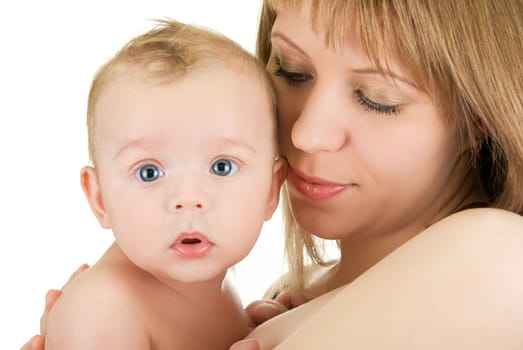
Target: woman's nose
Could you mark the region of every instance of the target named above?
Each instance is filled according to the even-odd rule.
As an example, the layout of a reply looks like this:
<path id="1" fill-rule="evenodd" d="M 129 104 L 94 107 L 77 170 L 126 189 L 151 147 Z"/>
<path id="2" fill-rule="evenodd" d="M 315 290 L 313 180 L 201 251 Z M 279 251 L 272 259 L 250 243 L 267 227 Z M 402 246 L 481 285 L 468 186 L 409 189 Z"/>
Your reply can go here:
<path id="1" fill-rule="evenodd" d="M 348 131 L 346 127 L 344 113 L 345 109 L 342 103 L 347 103 L 346 96 L 342 96 L 333 88 L 329 88 L 317 84 L 307 97 L 300 114 L 294 124 L 291 131 L 291 138 L 295 147 L 307 153 L 326 152 L 335 152 L 341 149 L 348 141 Z"/>

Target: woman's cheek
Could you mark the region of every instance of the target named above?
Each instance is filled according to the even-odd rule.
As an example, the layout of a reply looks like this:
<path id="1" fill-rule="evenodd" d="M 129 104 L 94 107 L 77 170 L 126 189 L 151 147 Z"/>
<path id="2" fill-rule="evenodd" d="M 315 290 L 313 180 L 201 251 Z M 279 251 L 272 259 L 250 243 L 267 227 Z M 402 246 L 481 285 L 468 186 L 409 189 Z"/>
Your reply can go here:
<path id="1" fill-rule="evenodd" d="M 301 99 L 290 96 L 280 93 L 278 96 L 278 131 L 280 147 L 282 148 L 280 150 L 284 155 L 287 148 L 292 146 L 291 141 L 291 136 L 292 128 L 294 124 L 298 119 L 300 115 L 301 109 Z"/>

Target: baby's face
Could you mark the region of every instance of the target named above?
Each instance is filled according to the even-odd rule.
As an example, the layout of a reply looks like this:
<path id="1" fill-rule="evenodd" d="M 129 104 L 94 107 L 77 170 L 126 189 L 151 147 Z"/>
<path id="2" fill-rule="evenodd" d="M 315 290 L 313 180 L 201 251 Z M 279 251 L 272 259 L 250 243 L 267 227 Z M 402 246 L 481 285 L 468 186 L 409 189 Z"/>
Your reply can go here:
<path id="1" fill-rule="evenodd" d="M 173 82 L 164 84 L 146 82 L 126 73 L 120 73 L 103 91 L 95 110 L 95 153 L 100 186 L 105 209 L 106 226 L 111 227 L 120 247 L 134 263 L 165 281 L 172 280 L 187 282 L 206 280 L 223 275 L 227 268 L 241 260 L 252 248 L 265 221 L 272 215 L 278 195 L 278 186 L 273 185 L 275 163 L 274 118 L 269 96 L 259 77 L 252 73 L 239 73 L 227 69 L 213 68 L 191 73 Z"/>

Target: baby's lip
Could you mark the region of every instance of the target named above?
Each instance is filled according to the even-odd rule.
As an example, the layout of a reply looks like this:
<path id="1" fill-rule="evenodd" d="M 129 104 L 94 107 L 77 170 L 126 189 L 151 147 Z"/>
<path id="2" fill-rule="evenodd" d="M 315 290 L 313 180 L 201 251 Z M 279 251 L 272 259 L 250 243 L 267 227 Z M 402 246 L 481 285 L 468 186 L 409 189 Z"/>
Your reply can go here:
<path id="1" fill-rule="evenodd" d="M 171 247 L 180 257 L 185 258 L 197 258 L 205 256 L 211 249 L 214 245 L 206 236 L 199 232 L 182 232 L 171 246 Z"/>

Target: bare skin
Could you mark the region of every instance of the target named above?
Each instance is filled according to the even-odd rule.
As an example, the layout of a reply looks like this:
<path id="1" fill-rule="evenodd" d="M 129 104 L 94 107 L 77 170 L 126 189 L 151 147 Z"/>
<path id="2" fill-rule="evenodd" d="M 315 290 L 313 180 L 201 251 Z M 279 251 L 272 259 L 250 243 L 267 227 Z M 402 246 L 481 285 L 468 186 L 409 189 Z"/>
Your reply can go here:
<path id="1" fill-rule="evenodd" d="M 523 281 L 509 277 L 523 270 L 523 256 L 519 253 L 523 243 L 523 217 L 505 211 L 489 209 L 472 209 L 451 216 L 434 225 L 399 248 L 348 285 L 325 294 L 301 306 L 263 323 L 248 336 L 257 340 L 261 349 L 304 349 L 348 347 L 362 349 L 522 349 L 523 337 L 519 331 L 523 320 L 523 302 L 520 297 L 523 292 Z M 235 344 L 234 350 L 254 349 L 255 343 L 243 342 Z"/>
<path id="2" fill-rule="evenodd" d="M 226 280 L 218 279 L 202 283 L 198 283 L 174 290 L 165 286 L 159 286 L 156 278 L 140 270 L 135 265 L 130 264 L 117 245 L 113 244 L 107 251 L 97 264 L 75 278 L 74 282 L 64 288 L 64 294 L 57 300 L 48 316 L 47 336 L 45 348 L 62 348 L 62 332 L 75 335 L 75 349 L 77 345 L 76 340 L 86 338 L 85 343 L 99 344 L 98 348 L 108 348 L 117 341 L 128 349 L 148 348 L 157 349 L 175 349 L 180 348 L 203 349 L 215 348 L 227 349 L 231 343 L 248 333 L 247 318 L 238 297 Z M 99 314 L 93 317 L 92 304 L 81 302 L 87 300 L 96 300 Z M 104 310 L 110 310 L 110 314 L 106 314 L 105 318 L 111 318 L 111 324 L 100 323 L 100 314 L 104 315 Z M 70 327 L 64 325 L 63 317 L 68 319 Z M 96 329 L 97 340 L 93 340 L 92 335 Z M 200 332 L 206 333 L 206 337 L 196 336 Z M 114 333 L 122 335 L 124 339 L 118 338 Z M 143 337 L 144 332 L 150 336 Z M 138 324 L 134 320 L 142 320 Z"/>
<path id="3" fill-rule="evenodd" d="M 45 301 L 44 310 L 42 315 L 40 319 L 40 334 L 34 336 L 26 343 L 21 347 L 21 350 L 33 350 L 44 349 L 45 338 L 46 330 L 46 323 L 49 312 L 52 308 L 62 293 L 62 290 L 53 289 L 48 291 L 45 297 Z M 73 273 L 62 289 L 66 287 L 68 283 L 75 279 L 78 275 L 86 270 L 90 267 L 88 264 L 83 264 L 75 271 Z"/>
<path id="4" fill-rule="evenodd" d="M 280 145 L 297 182 L 290 185 L 290 199 L 295 217 L 301 226 L 323 238 L 340 240 L 341 258 L 337 264 L 316 274 L 308 283 L 302 300 L 313 300 L 297 307 L 296 297 L 288 294 L 275 301 L 259 301 L 247 307 L 253 321 L 259 325 L 246 340 L 233 345 L 233 350 L 346 348 L 361 349 L 523 349 L 521 327 L 523 320 L 523 283 L 519 277 L 523 272 L 523 219 L 520 215 L 497 209 L 460 210 L 468 204 L 487 201 L 466 160 L 461 157 L 459 139 L 444 113 L 445 108 L 433 98 L 415 87 L 397 62 L 390 62 L 397 78 L 390 79 L 377 73 L 354 39 L 336 51 L 325 47 L 322 33 L 311 31 L 307 8 L 298 14 L 287 8 L 278 14 L 272 30 L 272 50 L 267 69 L 273 74 L 279 102 L 280 120 Z M 318 182 L 347 189 L 328 200 L 319 200 L 312 189 L 320 188 Z"/>
<path id="5" fill-rule="evenodd" d="M 398 249 L 352 283 L 272 319 L 260 326 L 244 341 L 236 343 L 230 350 L 272 349 L 278 344 L 278 349 L 315 348 L 325 346 L 336 349 L 336 344 L 346 344 L 352 334 L 351 345 L 361 349 L 462 349 L 466 348 L 483 349 L 501 348 L 506 349 L 521 349 L 523 339 L 516 330 L 523 322 L 523 303 L 519 297 L 523 291 L 523 283 L 519 280 L 510 279 L 511 274 L 523 269 L 523 258 L 520 253 L 520 248 L 523 244 L 523 218 L 504 211 L 485 209 L 475 209 L 459 213 L 440 222 Z M 45 318 L 61 291 L 51 291 L 46 299 L 46 306 L 42 321 L 42 332 L 45 332 Z M 41 335 L 26 344 L 21 350 L 41 349 Z M 323 329 L 326 323 L 329 328 L 329 337 L 321 337 L 317 329 Z M 477 336 L 480 331 L 491 335 L 490 340 Z M 494 321 L 486 324 L 482 320 L 487 317 Z M 375 321 L 385 315 L 389 315 L 379 323 Z M 344 322 L 332 322 L 341 317 Z M 491 306 L 485 311 L 485 303 Z M 428 310 L 420 314 L 419 309 Z M 395 298 L 395 302 L 390 302 L 390 298 Z M 442 249 L 445 258 L 441 259 Z M 492 324 L 498 325 L 494 330 Z"/>

